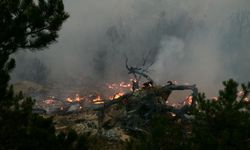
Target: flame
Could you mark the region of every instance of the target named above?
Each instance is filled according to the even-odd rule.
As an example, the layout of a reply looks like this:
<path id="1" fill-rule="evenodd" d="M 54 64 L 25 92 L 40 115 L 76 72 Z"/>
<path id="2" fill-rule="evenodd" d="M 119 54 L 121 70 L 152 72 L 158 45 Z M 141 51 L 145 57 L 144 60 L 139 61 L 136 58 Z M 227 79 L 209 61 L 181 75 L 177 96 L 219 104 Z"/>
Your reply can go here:
<path id="1" fill-rule="evenodd" d="M 176 117 L 176 114 L 174 113 L 170 113 L 172 117 Z"/>
<path id="2" fill-rule="evenodd" d="M 95 104 L 103 104 L 104 102 L 102 100 L 101 96 L 97 96 L 96 98 L 91 101 Z"/>
<path id="3" fill-rule="evenodd" d="M 114 94 L 115 92 L 116 94 L 109 96 L 106 97 L 111 100 L 117 99 L 124 95 L 125 91 L 129 91 L 132 90 L 132 84 L 130 83 L 124 82 L 126 81 L 120 81 L 122 82 L 114 83 L 108 83 L 106 84 L 108 88 L 108 89 L 112 89 Z M 133 81 L 135 81 L 137 80 L 130 79 L 131 83 Z"/>
<path id="4" fill-rule="evenodd" d="M 242 90 L 240 90 L 237 94 L 238 97 L 240 97 L 244 95 L 244 91 Z"/>
<path id="5" fill-rule="evenodd" d="M 120 85 L 120 87 L 126 88 L 130 88 L 131 86 L 131 84 L 129 83 L 121 82 Z"/>
<path id="6" fill-rule="evenodd" d="M 65 99 L 67 100 L 66 101 L 71 103 L 74 102 L 79 102 L 84 99 L 84 97 L 80 97 L 80 95 L 78 94 L 76 94 L 74 99 L 69 97 Z"/>
<path id="7" fill-rule="evenodd" d="M 109 96 L 109 99 L 114 100 L 112 99 L 117 99 L 124 95 L 126 93 L 122 92 L 118 92 L 120 93 L 116 93 L 115 95 L 111 96 Z"/>
<path id="8" fill-rule="evenodd" d="M 247 97 L 246 96 L 243 100 L 245 101 L 243 102 L 249 102 L 249 98 Z"/>
<path id="9" fill-rule="evenodd" d="M 98 102 L 94 102 L 94 104 L 103 104 L 105 102 L 101 101 L 96 101 Z"/>
<path id="10" fill-rule="evenodd" d="M 211 100 L 218 101 L 218 97 L 215 96 L 210 99 L 213 99 Z"/>
<path id="11" fill-rule="evenodd" d="M 124 95 L 124 93 L 132 88 L 132 84 L 130 83 L 124 82 L 126 81 L 120 81 L 122 82 L 112 83 L 106 83 L 107 88 L 112 90 L 113 91 L 109 93 L 117 93 L 111 96 L 107 95 L 105 95 L 105 98 L 109 98 L 111 100 L 117 99 Z M 65 102 L 71 103 L 80 102 L 83 100 L 87 100 L 92 103 L 96 104 L 100 104 L 104 103 L 103 100 L 104 99 L 100 96 L 97 96 L 93 98 L 92 96 L 80 96 L 80 94 L 75 94 L 75 96 L 70 96 L 66 98 L 65 97 Z M 45 101 L 46 104 L 50 104 L 54 103 L 52 98 L 51 100 Z"/>
<path id="12" fill-rule="evenodd" d="M 120 89 L 127 88 L 131 88 L 131 83 L 127 83 L 123 81 L 119 82 L 121 83 L 108 83 L 106 84 L 109 89 Z"/>
<path id="13" fill-rule="evenodd" d="M 94 102 L 101 101 L 102 100 L 100 96 L 96 96 L 98 97 L 92 100 Z"/>
<path id="14" fill-rule="evenodd" d="M 193 96 L 188 96 L 184 102 L 184 104 L 191 105 L 192 103 Z"/>
<path id="15" fill-rule="evenodd" d="M 114 98 L 115 99 L 116 99 L 124 95 L 124 93 L 122 92 L 118 93 L 117 93 Z"/>
<path id="16" fill-rule="evenodd" d="M 66 100 L 66 101 L 71 103 L 72 101 L 73 103 L 73 99 L 72 99 L 68 97 Z"/>
<path id="17" fill-rule="evenodd" d="M 76 96 L 75 100 L 79 102 L 80 100 L 79 94 L 76 94 Z"/>

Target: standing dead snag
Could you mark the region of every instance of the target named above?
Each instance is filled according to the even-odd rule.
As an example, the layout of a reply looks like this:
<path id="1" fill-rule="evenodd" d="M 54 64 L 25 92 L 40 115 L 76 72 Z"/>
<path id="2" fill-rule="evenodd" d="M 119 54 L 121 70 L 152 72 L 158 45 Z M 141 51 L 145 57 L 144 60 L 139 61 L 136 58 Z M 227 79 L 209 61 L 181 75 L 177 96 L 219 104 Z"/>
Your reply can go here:
<path id="1" fill-rule="evenodd" d="M 139 89 L 139 82 L 141 78 L 142 77 L 143 77 L 147 80 L 149 81 L 144 84 L 147 85 L 153 86 L 154 81 L 152 79 L 149 75 L 146 74 L 149 72 L 149 67 L 153 65 L 152 64 L 146 65 L 147 61 L 147 59 L 145 58 L 143 58 L 143 63 L 141 67 L 138 67 L 128 66 L 128 58 L 129 57 L 125 56 L 126 60 L 125 61 L 126 69 L 128 70 L 128 74 L 133 74 L 133 75 L 135 79 L 136 80 L 132 80 L 132 89 L 134 90 Z"/>

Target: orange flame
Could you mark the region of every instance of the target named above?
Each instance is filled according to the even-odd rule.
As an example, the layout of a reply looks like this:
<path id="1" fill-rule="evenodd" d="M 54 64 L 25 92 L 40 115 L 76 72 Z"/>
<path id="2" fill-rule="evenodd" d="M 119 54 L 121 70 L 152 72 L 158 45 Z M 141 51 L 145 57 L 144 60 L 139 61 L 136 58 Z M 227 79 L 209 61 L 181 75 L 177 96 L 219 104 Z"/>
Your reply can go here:
<path id="1" fill-rule="evenodd" d="M 121 82 L 120 85 L 120 87 L 126 88 L 130 88 L 131 86 L 131 84 L 129 83 Z"/>
<path id="2" fill-rule="evenodd" d="M 68 97 L 66 100 L 66 101 L 71 103 L 72 101 L 73 103 L 73 99 L 72 99 Z"/>
<path id="3" fill-rule="evenodd" d="M 71 97 L 66 98 L 66 101 L 71 103 L 74 102 L 79 102 L 84 99 L 84 97 L 80 97 L 80 96 L 81 95 L 77 94 L 76 93 L 75 98 L 69 98 Z"/>
<path id="4" fill-rule="evenodd" d="M 191 105 L 192 103 L 193 96 L 188 96 L 185 101 L 184 104 Z"/>
<path id="5" fill-rule="evenodd" d="M 105 102 L 101 101 L 97 101 L 99 102 L 94 102 L 94 104 L 103 104 Z"/>
<path id="6" fill-rule="evenodd" d="M 120 97 L 124 95 L 124 93 L 122 92 L 118 92 L 120 93 L 117 93 L 113 96 L 109 96 L 109 99 L 118 99 Z"/>
<path id="7" fill-rule="evenodd" d="M 131 84 L 129 83 L 127 83 L 123 81 L 119 83 L 113 83 L 109 84 L 109 83 L 106 84 L 109 89 L 117 89 L 126 88 L 130 88 L 131 86 Z"/>
<path id="8" fill-rule="evenodd" d="M 102 100 L 101 96 L 97 96 L 96 98 L 91 101 L 95 104 L 103 104 L 104 102 Z"/>
<path id="9" fill-rule="evenodd" d="M 102 100 L 100 96 L 96 96 L 98 97 L 92 100 L 94 102 L 101 101 Z"/>

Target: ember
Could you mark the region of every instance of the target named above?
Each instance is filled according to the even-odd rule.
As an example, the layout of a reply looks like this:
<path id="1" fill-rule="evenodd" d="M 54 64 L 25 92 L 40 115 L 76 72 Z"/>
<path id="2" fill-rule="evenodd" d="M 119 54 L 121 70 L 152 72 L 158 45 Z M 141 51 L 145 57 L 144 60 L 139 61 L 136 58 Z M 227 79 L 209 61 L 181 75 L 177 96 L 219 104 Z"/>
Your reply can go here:
<path id="1" fill-rule="evenodd" d="M 124 90 L 131 89 L 131 83 L 127 83 L 123 81 L 119 82 L 121 83 L 113 83 L 109 84 L 109 83 L 106 84 L 109 89 L 118 90 Z"/>
<path id="2" fill-rule="evenodd" d="M 184 104 L 191 105 L 192 103 L 193 96 L 188 96 L 184 102 Z"/>
<path id="3" fill-rule="evenodd" d="M 247 97 L 246 96 L 243 100 L 245 101 L 243 102 L 249 102 L 249 98 Z"/>
<path id="4" fill-rule="evenodd" d="M 219 100 L 217 99 L 219 98 L 215 96 L 215 97 L 210 98 L 215 101 Z"/>
<path id="5" fill-rule="evenodd" d="M 76 93 L 75 98 L 71 98 L 71 97 L 66 98 L 66 102 L 72 103 L 73 102 L 79 102 L 85 99 L 83 98 L 85 97 L 81 97 L 79 96 L 81 95 L 77 94 Z"/>
<path id="6" fill-rule="evenodd" d="M 101 97 L 102 96 L 97 96 L 96 98 L 91 101 L 95 104 L 103 104 L 104 103 Z"/>
<path id="7" fill-rule="evenodd" d="M 125 94 L 123 92 L 119 92 L 121 93 L 118 93 L 113 96 L 109 96 L 109 99 L 114 100 L 112 99 L 117 99 Z"/>
<path id="8" fill-rule="evenodd" d="M 240 90 L 237 94 L 238 97 L 242 97 L 244 95 L 244 91 L 242 90 Z"/>
<path id="9" fill-rule="evenodd" d="M 100 96 L 99 96 L 91 101 L 96 102 L 102 100 Z"/>

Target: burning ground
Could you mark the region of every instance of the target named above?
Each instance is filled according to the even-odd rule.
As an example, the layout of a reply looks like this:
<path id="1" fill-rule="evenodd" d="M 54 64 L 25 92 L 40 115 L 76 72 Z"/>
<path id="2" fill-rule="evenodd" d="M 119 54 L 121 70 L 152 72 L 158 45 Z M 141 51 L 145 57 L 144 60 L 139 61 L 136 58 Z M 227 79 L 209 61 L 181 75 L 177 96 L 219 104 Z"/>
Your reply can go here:
<path id="1" fill-rule="evenodd" d="M 186 83 L 184 84 L 179 84 L 175 81 L 168 81 L 161 85 L 156 84 L 153 79 L 148 73 L 153 63 L 148 63 L 147 57 L 143 58 L 142 66 L 130 66 L 126 56 L 125 66 L 132 79 L 127 81 L 123 81 L 108 83 L 101 83 L 90 86 L 85 86 L 81 84 L 66 88 L 48 84 L 44 86 L 27 81 L 19 83 L 14 86 L 16 93 L 21 88 L 26 96 L 31 96 L 36 99 L 33 109 L 33 113 L 37 113 L 47 117 L 54 117 L 54 123 L 57 132 L 68 132 L 73 128 L 78 134 L 87 136 L 92 142 L 91 148 L 95 150 L 97 145 L 93 143 L 99 142 L 98 145 L 107 149 L 122 149 L 128 141 L 139 140 L 141 135 L 148 134 L 152 128 L 154 120 L 157 116 L 162 116 L 172 124 L 177 127 L 181 125 L 185 135 L 182 136 L 185 138 L 191 138 L 192 126 L 196 119 L 194 115 L 192 115 L 194 110 L 199 108 L 200 113 L 207 111 L 206 106 L 204 111 L 200 111 L 204 104 L 210 105 L 210 103 L 215 105 L 223 104 L 223 95 L 219 97 L 214 97 L 206 101 L 202 95 L 198 93 L 198 89 L 195 84 L 191 85 Z M 250 82 L 248 87 L 243 85 L 241 91 L 236 88 L 233 91 L 229 90 L 229 93 L 236 98 L 235 102 L 231 101 L 232 105 L 236 104 L 236 112 L 250 113 L 247 108 L 249 104 L 248 94 L 250 87 Z M 179 94 L 175 93 L 180 91 L 188 91 L 184 97 L 180 101 Z M 237 85 L 232 79 L 227 82 Z M 232 106 L 227 106 L 229 102 L 225 102 L 225 106 L 232 108 Z"/>
<path id="2" fill-rule="evenodd" d="M 9 144 L 9 136 L 16 138 L 11 129 L 23 130 L 19 124 L 15 124 L 15 118 L 26 120 L 23 125 L 36 123 L 37 118 L 46 121 L 43 117 L 53 117 L 57 132 L 68 132 L 72 129 L 93 139 L 97 138 L 107 144 L 107 149 L 120 149 L 119 144 L 128 140 L 132 141 L 141 135 L 148 135 L 150 144 L 165 148 L 165 141 L 159 146 L 158 142 L 152 143 L 157 136 L 149 134 L 154 124 L 154 119 L 160 116 L 169 122 L 163 124 L 174 129 L 180 127 L 179 130 L 167 130 L 163 127 L 155 129 L 165 137 L 172 133 L 173 139 L 180 139 L 179 146 L 190 144 L 191 149 L 199 149 L 203 144 L 213 145 L 217 144 L 219 149 L 224 146 L 249 147 L 250 126 L 249 121 L 250 104 L 248 96 L 250 85 L 242 84 L 240 91 L 237 82 L 230 80 L 222 82 L 226 89 L 219 91 L 219 96 L 207 100 L 204 94 L 198 94 L 198 90 L 195 84 L 178 84 L 175 80 L 182 82 L 186 80 L 192 83 L 196 83 L 201 91 L 206 91 L 211 98 L 218 89 L 220 81 L 232 77 L 241 82 L 247 81 L 250 74 L 247 63 L 249 59 L 250 19 L 249 0 L 213 0 L 207 1 L 187 0 L 155 0 L 131 0 L 120 2 L 113 0 L 104 0 L 103 4 L 96 0 L 87 1 L 76 0 L 72 2 L 66 2 L 66 7 L 71 15 L 70 19 L 63 29 L 58 44 L 48 48 L 53 50 L 34 54 L 28 53 L 18 53 L 10 55 L 22 48 L 42 48 L 36 45 L 32 47 L 32 37 L 36 41 L 41 39 L 33 36 L 33 32 L 28 32 L 34 28 L 28 25 L 22 32 L 25 38 L 19 38 L 20 34 L 15 35 L 17 39 L 26 39 L 18 46 L 19 40 L 15 40 L 15 36 L 8 36 L 8 32 L 4 33 L 11 46 L 5 46 L 5 38 L 2 42 L 2 49 L 15 48 L 3 54 L 2 76 L 5 76 L 2 93 L 4 99 L 10 99 L 10 104 L 3 102 L 3 114 L 0 119 L 8 130 L 2 129 L 3 135 L 2 141 Z M 15 65 L 16 58 L 18 66 L 11 76 L 16 93 L 23 91 L 26 96 L 34 98 L 34 107 L 31 98 L 24 98 L 21 93 L 14 97 L 12 86 L 7 87 L 9 79 L 8 75 Z M 188 91 L 183 98 L 179 98 L 179 94 L 175 95 L 175 91 Z M 47 34 L 49 26 L 35 32 Z M 6 29 L 12 30 L 5 18 L 3 22 Z M 17 16 L 9 14 L 10 19 L 19 20 L 19 12 Z M 21 133 L 29 135 L 31 130 L 28 125 L 27 131 Z M 55 40 L 57 36 L 57 30 L 52 38 L 47 41 Z M 70 141 L 70 136 L 57 136 Z M 174 143 L 172 139 L 168 139 L 169 144 Z M 13 28 L 19 28 L 19 24 L 15 24 Z M 18 117 L 24 114 L 27 118 Z M 45 20 L 44 26 L 50 22 Z M 7 126 L 10 122 L 14 127 Z M 12 59 L 8 62 L 9 57 L 15 57 Z M 179 136 L 173 132 L 180 132 Z M 20 21 L 29 21 L 28 18 Z M 28 47 L 22 44 L 28 43 Z M 63 18 L 67 18 L 67 14 Z"/>
<path id="3" fill-rule="evenodd" d="M 198 92 L 195 85 L 181 85 L 169 84 L 162 86 L 145 86 L 145 84 L 133 91 L 131 82 L 107 83 L 103 85 L 103 89 L 101 91 L 106 93 L 99 93 L 96 91 L 89 92 L 87 96 L 81 89 L 76 90 L 78 94 L 74 91 L 64 91 L 64 94 L 68 93 L 69 95 L 64 97 L 55 95 L 51 96 L 46 95 L 46 91 L 53 90 L 46 87 L 39 86 L 41 90 L 36 90 L 38 85 L 33 83 L 24 82 L 16 85 L 16 89 L 20 88 L 20 86 L 23 86 L 30 90 L 24 91 L 26 95 L 39 95 L 33 110 L 35 113 L 39 113 L 45 116 L 53 116 L 57 131 L 66 131 L 71 128 L 75 129 L 78 133 L 85 134 L 89 134 L 93 136 L 99 136 L 108 141 L 116 141 L 124 142 L 132 137 L 131 133 L 141 132 L 147 128 L 147 125 L 154 114 L 158 112 L 165 113 L 173 117 L 178 116 L 184 118 L 184 114 L 187 113 L 188 109 L 186 109 L 192 105 L 192 96 Z M 181 103 L 169 103 L 168 99 L 173 90 L 190 90 L 191 95 L 187 96 L 187 98 L 183 99 Z"/>

